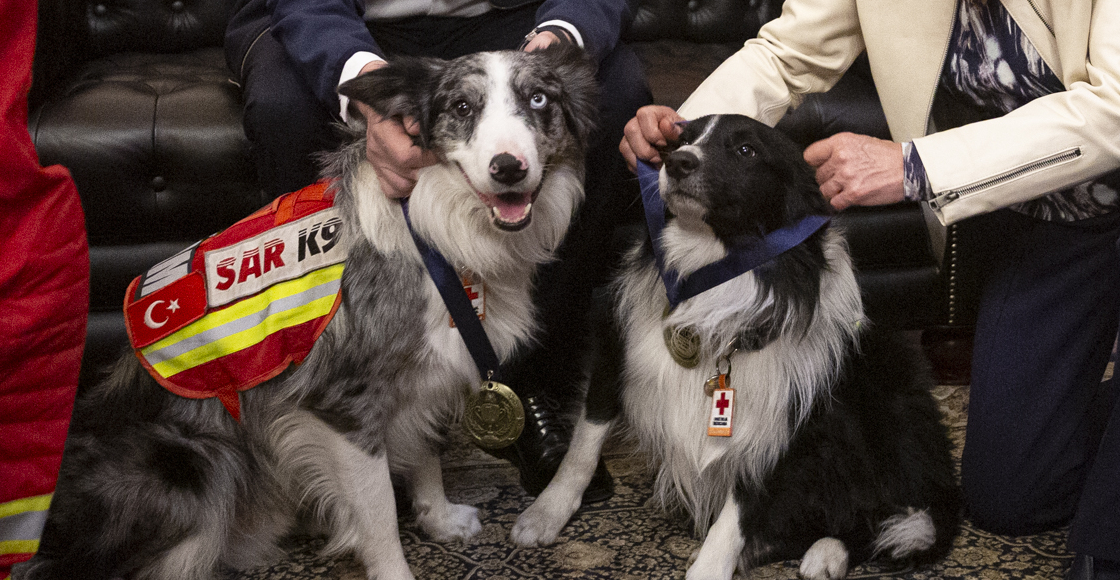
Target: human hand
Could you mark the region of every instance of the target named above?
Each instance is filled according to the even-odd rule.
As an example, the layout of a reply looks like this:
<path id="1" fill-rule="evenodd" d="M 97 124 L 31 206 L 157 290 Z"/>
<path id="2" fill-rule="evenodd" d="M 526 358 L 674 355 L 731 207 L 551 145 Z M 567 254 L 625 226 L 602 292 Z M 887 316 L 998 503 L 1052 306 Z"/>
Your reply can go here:
<path id="1" fill-rule="evenodd" d="M 812 144 L 803 153 L 806 162 L 816 170 L 816 178 L 822 194 L 837 211 L 855 205 L 863 206 L 882 205 L 904 201 L 903 172 L 903 158 L 901 144 L 853 133 L 840 133 Z"/>
<path id="2" fill-rule="evenodd" d="M 378 177 L 383 194 L 391 198 L 403 198 L 409 196 L 416 183 L 418 169 L 438 163 L 433 151 L 423 149 L 414 144 L 412 138 L 419 135 L 419 124 L 411 117 L 400 119 L 382 117 L 366 104 L 354 101 L 355 105 L 366 120 L 366 157 Z M 362 68 L 361 72 L 364 73 L 386 65 L 385 61 L 375 61 Z"/>
<path id="3" fill-rule="evenodd" d="M 648 105 L 639 109 L 634 117 L 624 127 L 624 137 L 620 143 L 619 148 L 630 170 L 635 171 L 637 158 L 656 164 L 662 163 L 659 148 L 666 148 L 671 141 L 675 141 L 683 130 L 678 123 L 685 120 L 673 108 L 657 105 Z"/>
<path id="4" fill-rule="evenodd" d="M 553 44 L 564 42 L 556 35 L 550 31 L 543 31 L 535 35 L 522 49 L 524 52 L 531 52 L 542 49 L 543 49 Z"/>

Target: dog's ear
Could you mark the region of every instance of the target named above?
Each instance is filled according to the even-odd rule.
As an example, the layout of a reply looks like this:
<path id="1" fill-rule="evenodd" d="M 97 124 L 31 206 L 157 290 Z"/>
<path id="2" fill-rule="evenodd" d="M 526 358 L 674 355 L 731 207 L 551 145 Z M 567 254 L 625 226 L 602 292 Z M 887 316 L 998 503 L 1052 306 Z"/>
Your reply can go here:
<path id="1" fill-rule="evenodd" d="M 420 130 L 416 145 L 428 149 L 433 122 L 432 101 L 441 73 L 447 65 L 446 61 L 432 58 L 414 57 L 399 57 L 389 62 L 386 66 L 363 74 L 339 86 L 339 94 L 368 105 L 381 116 L 389 118 L 413 117 L 419 125 Z"/>
<path id="2" fill-rule="evenodd" d="M 788 141 L 790 155 L 786 157 L 788 165 L 786 172 L 788 185 L 793 192 L 786 197 L 786 217 L 791 221 L 802 216 L 811 214 L 820 215 L 831 215 L 834 210 L 821 192 L 815 177 L 815 170 L 803 158 L 801 148 L 792 141 Z"/>
<path id="3" fill-rule="evenodd" d="M 804 160 L 802 147 L 778 129 L 766 127 L 761 129 L 769 134 L 767 152 L 769 163 L 779 174 L 787 190 L 785 197 L 783 223 L 789 223 L 809 214 L 824 215 L 835 213 L 831 206 L 821 193 L 815 177 L 815 170 Z"/>
<path id="4" fill-rule="evenodd" d="M 599 106 L 599 87 L 595 77 L 595 67 L 587 53 L 578 47 L 564 43 L 559 43 L 535 52 L 548 60 L 548 70 L 553 71 L 559 78 L 563 93 L 561 104 L 567 129 L 578 139 L 581 146 L 586 145 L 589 135 L 597 125 Z"/>

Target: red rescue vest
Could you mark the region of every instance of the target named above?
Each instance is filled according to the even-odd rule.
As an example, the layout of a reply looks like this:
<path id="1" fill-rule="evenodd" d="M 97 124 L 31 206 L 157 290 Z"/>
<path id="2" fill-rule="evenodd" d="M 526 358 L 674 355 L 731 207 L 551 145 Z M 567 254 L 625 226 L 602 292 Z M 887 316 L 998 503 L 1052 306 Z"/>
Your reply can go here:
<path id="1" fill-rule="evenodd" d="M 301 363 L 336 311 L 341 300 L 341 278 L 349 244 L 341 230 L 342 221 L 334 204 L 334 193 L 328 182 L 321 182 L 282 197 L 224 231 L 203 240 L 156 265 L 132 282 L 126 293 L 124 308 L 128 336 L 142 364 L 161 385 L 177 395 L 195 399 L 217 397 L 236 420 L 240 418 L 239 393 L 275 376 L 293 363 Z"/>

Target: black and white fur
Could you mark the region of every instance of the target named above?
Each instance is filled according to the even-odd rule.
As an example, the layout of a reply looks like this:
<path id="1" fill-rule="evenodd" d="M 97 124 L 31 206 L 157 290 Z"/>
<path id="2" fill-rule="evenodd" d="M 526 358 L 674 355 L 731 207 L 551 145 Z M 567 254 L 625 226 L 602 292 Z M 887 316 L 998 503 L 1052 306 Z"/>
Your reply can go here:
<path id="1" fill-rule="evenodd" d="M 946 433 L 931 395 L 928 371 L 903 344 L 868 327 L 846 243 L 839 232 L 825 228 L 771 262 L 680 304 L 666 316 L 667 296 L 644 229 L 614 285 L 609 325 L 598 351 L 604 353 L 592 371 L 588 404 L 556 477 L 513 527 L 512 538 L 520 545 L 551 544 L 577 508 L 612 423 L 619 414 L 656 466 L 656 497 L 665 507 L 686 511 L 704 542 L 686 576 L 690 580 L 730 578 L 737 567 L 744 570 L 768 560 L 802 558 L 800 575 L 813 580 L 845 577 L 849 563 L 876 556 L 899 561 L 932 559 L 948 550 L 957 530 L 959 501 Z M 731 245 L 758 237 L 806 216 L 830 211 L 798 149 L 778 131 L 743 116 L 715 116 L 690 122 L 660 172 L 660 190 L 670 216 L 663 234 L 666 263 L 685 275 L 723 257 Z M 708 437 L 706 425 L 712 402 L 702 387 L 737 338 L 741 349 L 730 357 L 730 385 L 737 391 L 732 437 Z M 662 336 L 666 328 L 689 326 L 703 339 L 700 366 L 687 370 L 671 359 Z"/>
<path id="2" fill-rule="evenodd" d="M 468 390 L 479 387 L 480 375 L 424 267 L 404 222 L 399 203 L 384 196 L 364 152 L 363 130 L 356 128 L 354 142 L 332 157 L 327 174 L 336 179 L 337 197 L 352 244 L 343 280 L 343 303 L 304 364 L 242 394 L 242 422 L 232 420 L 217 399 L 191 400 L 174 396 L 155 383 L 129 354 L 106 381 L 82 396 L 77 404 L 59 481 L 38 555 L 15 571 L 15 579 L 213 579 L 223 568 L 248 568 L 278 556 L 277 540 L 290 531 L 300 514 L 329 533 L 328 552 L 352 552 L 364 565 L 368 579 L 413 579 L 400 544 L 391 475 L 407 484 L 417 521 L 427 534 L 442 541 L 470 537 L 481 529 L 476 508 L 449 503 L 445 496 L 437 451 Z M 421 126 L 420 144 L 436 152 L 441 163 L 420 171 L 409 212 L 416 230 L 455 267 L 470 270 L 487 284 L 485 330 L 502 361 L 533 340 L 537 317 L 529 297 L 536 266 L 551 259 L 583 197 L 583 151 L 598 103 L 591 65 L 578 49 L 528 53 L 514 52 L 482 53 L 447 62 L 430 59 L 402 59 L 345 85 L 340 92 L 368 104 L 385 117 L 414 117 Z"/>

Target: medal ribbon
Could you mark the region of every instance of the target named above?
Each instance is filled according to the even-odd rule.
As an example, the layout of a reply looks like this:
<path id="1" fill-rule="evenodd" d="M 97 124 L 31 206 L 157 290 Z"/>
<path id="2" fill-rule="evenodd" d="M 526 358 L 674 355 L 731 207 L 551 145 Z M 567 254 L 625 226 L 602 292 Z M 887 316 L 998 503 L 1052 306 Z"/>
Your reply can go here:
<path id="1" fill-rule="evenodd" d="M 682 278 L 678 272 L 665 267 L 664 251 L 661 245 L 662 232 L 665 226 L 665 207 L 659 191 L 659 170 L 647 162 L 639 159 L 637 163 L 637 171 L 649 234 L 653 245 L 655 261 L 666 289 L 668 300 L 671 308 L 688 299 L 717 286 L 770 261 L 803 242 L 830 221 L 830 216 L 809 214 L 796 223 L 770 232 L 760 240 L 734 246 L 728 250 L 728 256 L 705 266 Z"/>
<path id="2" fill-rule="evenodd" d="M 401 199 L 401 206 L 406 224 L 431 278 L 435 284 L 480 373 L 482 380 L 500 381 L 499 359 L 462 285 L 461 278 L 455 270 L 439 252 L 426 244 L 416 233 L 412 226 L 409 216 L 407 199 Z"/>

